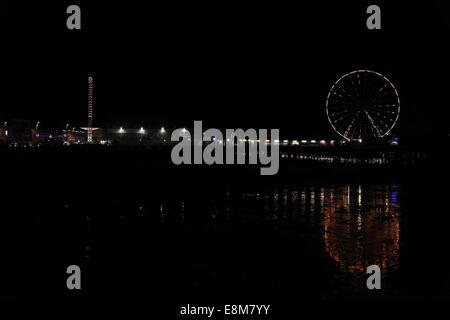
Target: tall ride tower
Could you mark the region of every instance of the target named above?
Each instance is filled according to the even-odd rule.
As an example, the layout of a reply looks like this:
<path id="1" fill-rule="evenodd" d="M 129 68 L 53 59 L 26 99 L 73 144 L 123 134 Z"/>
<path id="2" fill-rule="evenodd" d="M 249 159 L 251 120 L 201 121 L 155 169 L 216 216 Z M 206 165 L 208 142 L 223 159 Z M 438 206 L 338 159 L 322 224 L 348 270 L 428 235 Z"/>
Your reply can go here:
<path id="1" fill-rule="evenodd" d="M 87 141 L 88 145 L 93 143 L 92 134 L 94 130 L 98 130 L 98 128 L 94 128 L 92 127 L 93 121 L 93 77 L 88 77 L 88 123 L 87 127 L 83 127 L 80 129 L 87 130 Z"/>

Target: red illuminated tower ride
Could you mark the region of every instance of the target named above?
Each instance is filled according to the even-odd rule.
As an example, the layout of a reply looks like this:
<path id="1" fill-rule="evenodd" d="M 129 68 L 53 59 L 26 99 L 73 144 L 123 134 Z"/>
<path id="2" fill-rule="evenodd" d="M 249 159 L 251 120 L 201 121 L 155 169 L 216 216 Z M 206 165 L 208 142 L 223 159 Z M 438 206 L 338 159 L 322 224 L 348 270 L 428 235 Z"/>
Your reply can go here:
<path id="1" fill-rule="evenodd" d="M 93 131 L 98 129 L 99 128 L 94 128 L 92 127 L 93 119 L 93 79 L 92 77 L 88 77 L 88 123 L 87 127 L 83 127 L 80 129 L 87 130 L 87 141 L 88 145 L 93 143 L 92 135 Z"/>

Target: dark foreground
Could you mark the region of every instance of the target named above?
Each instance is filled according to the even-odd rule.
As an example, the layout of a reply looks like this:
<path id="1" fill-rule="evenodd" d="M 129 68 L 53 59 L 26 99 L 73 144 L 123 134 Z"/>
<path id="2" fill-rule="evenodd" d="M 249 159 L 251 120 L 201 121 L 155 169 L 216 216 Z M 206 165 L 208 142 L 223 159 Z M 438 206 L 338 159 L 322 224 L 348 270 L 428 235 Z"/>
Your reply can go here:
<path id="1" fill-rule="evenodd" d="M 63 299 L 119 299 L 123 301 L 150 301 L 154 304 L 167 303 L 178 305 L 190 303 L 275 303 L 281 301 L 329 301 L 346 299 L 371 300 L 450 298 L 449 285 L 443 264 L 448 253 L 446 190 L 438 181 L 446 177 L 439 164 L 398 175 L 382 176 L 368 172 L 327 171 L 327 175 L 315 171 L 303 176 L 297 172 L 273 177 L 262 177 L 250 171 L 213 175 L 210 167 L 179 175 L 155 170 L 151 166 L 136 175 L 136 166 L 144 167 L 144 161 L 138 157 L 121 161 L 104 158 L 99 162 L 85 154 L 83 163 L 56 156 L 10 158 L 0 187 L 2 196 L 1 241 L 5 279 L 0 290 L 0 298 Z M 382 267 L 382 291 L 367 291 L 365 270 L 371 263 Z M 66 267 L 75 264 L 82 269 L 82 291 L 69 291 L 66 287 Z"/>

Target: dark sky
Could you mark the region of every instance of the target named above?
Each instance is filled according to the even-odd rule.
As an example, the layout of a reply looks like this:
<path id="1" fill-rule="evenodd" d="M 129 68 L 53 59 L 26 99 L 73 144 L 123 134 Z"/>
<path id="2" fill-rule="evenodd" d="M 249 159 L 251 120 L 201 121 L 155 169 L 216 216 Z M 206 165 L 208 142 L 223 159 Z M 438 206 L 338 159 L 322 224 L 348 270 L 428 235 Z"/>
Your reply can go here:
<path id="1" fill-rule="evenodd" d="M 382 30 L 371 31 L 366 28 L 366 8 L 374 1 L 361 1 L 357 4 L 346 1 L 302 3 L 256 2 L 249 4 L 213 1 L 202 3 L 186 2 L 143 6 L 137 2 L 130 1 L 114 4 L 93 5 L 91 1 L 60 1 L 54 4 L 23 3 L 8 1 L 1 9 L 2 74 L 0 119 L 15 117 L 40 120 L 43 126 L 64 126 L 68 121 L 78 126 L 85 124 L 87 113 L 87 77 L 92 74 L 95 80 L 94 121 L 98 125 L 109 123 L 144 125 L 190 125 L 193 120 L 202 120 L 207 127 L 279 128 L 287 135 L 312 135 L 334 136 L 325 114 L 325 99 L 332 84 L 343 74 L 360 68 L 378 71 L 390 79 L 399 91 L 402 108 L 397 132 L 402 135 L 428 135 L 448 130 L 449 27 L 448 6 L 439 1 L 428 1 L 416 6 L 409 1 L 392 3 L 377 2 L 382 11 Z M 69 4 L 79 4 L 82 10 L 82 31 L 71 31 L 66 28 L 66 9 Z"/>

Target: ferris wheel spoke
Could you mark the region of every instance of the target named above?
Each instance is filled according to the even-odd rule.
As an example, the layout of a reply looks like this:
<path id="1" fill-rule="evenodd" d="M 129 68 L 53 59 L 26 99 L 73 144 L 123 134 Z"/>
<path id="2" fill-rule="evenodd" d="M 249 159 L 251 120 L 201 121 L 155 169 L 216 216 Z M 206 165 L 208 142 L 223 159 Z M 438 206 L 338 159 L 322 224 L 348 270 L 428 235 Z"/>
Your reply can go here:
<path id="1" fill-rule="evenodd" d="M 387 106 L 381 106 L 375 105 L 377 106 L 372 105 L 368 105 L 367 108 L 371 110 L 377 110 L 383 112 L 392 113 L 397 113 L 399 111 L 399 107 Z"/>
<path id="2" fill-rule="evenodd" d="M 386 83 L 377 91 L 376 92 L 372 97 L 372 99 L 375 99 L 382 91 L 383 93 L 383 90 L 391 84 L 388 83 Z"/>
<path id="3" fill-rule="evenodd" d="M 341 100 L 345 101 L 349 98 L 341 94 L 336 91 L 334 93 L 333 91 L 334 98 L 338 100 L 340 99 Z"/>
<path id="4" fill-rule="evenodd" d="M 352 130 L 354 124 L 356 119 L 358 118 L 356 117 L 355 116 L 347 127 L 345 132 L 344 135 L 344 136 L 348 136 L 350 131 L 351 130 Z"/>
<path id="5" fill-rule="evenodd" d="M 351 77 L 350 80 L 351 84 L 356 96 L 360 96 L 361 94 L 359 86 L 354 82 L 353 77 Z"/>
<path id="6" fill-rule="evenodd" d="M 391 112 L 386 113 L 380 112 L 376 110 L 367 110 L 377 115 L 381 119 L 392 122 L 394 121 L 394 117 L 396 117 L 395 113 L 391 113 Z"/>
<path id="7" fill-rule="evenodd" d="M 350 112 L 354 107 L 354 103 L 350 102 L 342 101 L 338 100 L 340 101 L 334 101 L 333 103 L 329 104 L 329 109 L 333 109 L 332 110 L 336 109 L 340 110 L 344 109 L 348 109 Z"/>
<path id="8" fill-rule="evenodd" d="M 343 106 L 349 108 L 354 105 L 355 102 L 354 101 L 350 101 L 345 99 L 339 99 L 341 98 L 334 100 L 328 105 L 340 107 Z"/>
<path id="9" fill-rule="evenodd" d="M 354 117 L 354 115 L 352 114 L 346 114 L 344 115 L 339 117 L 335 117 L 334 119 L 335 123 L 336 123 L 341 126 L 346 123 L 349 119 L 353 119 Z"/>
<path id="10" fill-rule="evenodd" d="M 347 106 L 353 104 L 351 103 L 355 103 L 353 101 L 341 96 L 337 96 L 332 102 L 331 104 L 334 105 L 342 105 Z"/>
<path id="11" fill-rule="evenodd" d="M 347 97 L 351 99 L 355 99 L 355 97 L 347 92 L 343 87 L 339 87 L 337 88 L 341 91 L 339 92 L 343 92 Z"/>
<path id="12" fill-rule="evenodd" d="M 374 110 L 378 112 L 382 112 L 386 114 L 396 114 L 398 110 L 398 108 L 384 107 L 370 106 L 370 105 L 366 108 L 370 110 Z"/>
<path id="13" fill-rule="evenodd" d="M 386 107 L 393 107 L 397 108 L 400 106 L 397 104 L 374 104 L 376 105 L 372 105 L 372 107 L 381 107 L 379 108 Z"/>
<path id="14" fill-rule="evenodd" d="M 395 100 L 391 97 L 396 95 L 393 93 L 386 92 L 385 94 L 379 96 L 375 99 L 371 99 L 370 102 L 371 104 L 376 105 L 381 105 L 394 104 L 398 105 L 398 100 Z"/>
<path id="15" fill-rule="evenodd" d="M 380 112 L 377 110 L 371 110 L 372 114 L 375 114 L 379 117 L 386 119 L 388 118 L 387 114 L 384 114 Z"/>
<path id="16" fill-rule="evenodd" d="M 382 93 L 377 95 L 372 98 L 372 101 L 384 101 L 389 100 L 387 101 L 392 101 L 392 96 L 395 96 L 395 92 L 393 91 L 387 90 L 383 92 Z"/>
<path id="17" fill-rule="evenodd" d="M 364 96 L 366 97 L 370 97 L 371 91 L 373 91 L 373 86 L 374 88 L 373 81 L 373 74 L 370 72 L 365 72 L 365 76 L 366 82 Z"/>
<path id="18" fill-rule="evenodd" d="M 344 127 L 343 125 L 342 128 L 343 130 L 345 127 L 344 134 L 342 134 L 346 137 L 349 137 L 349 133 L 351 132 L 353 125 L 354 117 L 351 121 L 346 123 Z"/>
<path id="19" fill-rule="evenodd" d="M 348 113 L 341 116 L 337 117 L 334 118 L 335 123 L 339 125 L 340 126 L 342 126 L 356 117 L 354 113 Z"/>
<path id="20" fill-rule="evenodd" d="M 371 73 L 367 72 L 365 72 L 366 83 L 365 88 L 364 96 L 366 97 L 370 97 L 372 92 L 374 89 L 373 78 Z"/>
<path id="21" fill-rule="evenodd" d="M 342 112 L 346 110 L 351 111 L 348 109 L 350 109 L 348 105 L 342 104 L 340 105 L 334 105 L 328 108 L 329 112 L 329 113 L 338 112 Z"/>
<path id="22" fill-rule="evenodd" d="M 352 109 L 347 106 L 344 106 L 338 109 L 335 109 L 330 113 L 334 115 L 334 116 L 339 115 L 351 115 L 356 113 L 357 111 L 354 109 Z"/>
<path id="23" fill-rule="evenodd" d="M 354 125 L 353 130 L 353 135 L 352 133 L 351 138 L 356 139 L 354 138 L 360 139 L 362 138 L 364 129 L 363 123 L 360 121 L 359 121 Z"/>
<path id="24" fill-rule="evenodd" d="M 366 88 L 366 80 L 365 75 L 363 76 L 361 76 L 360 87 L 360 92 L 361 92 L 360 96 L 364 96 Z"/>
<path id="25" fill-rule="evenodd" d="M 378 137 L 381 137 L 382 135 L 380 130 L 373 119 L 370 115 L 368 111 L 365 111 L 366 114 L 368 119 L 369 119 L 370 124 L 376 132 Z"/>
<path id="26" fill-rule="evenodd" d="M 387 119 L 384 117 L 380 117 L 380 116 L 376 114 L 372 114 L 372 117 L 376 119 L 374 120 L 378 120 L 377 122 L 383 126 L 385 130 L 390 128 L 392 124 L 389 124 Z"/>
<path id="27" fill-rule="evenodd" d="M 347 82 L 348 84 L 349 91 L 351 91 L 352 95 L 355 99 L 359 96 L 360 96 L 360 92 L 357 85 L 355 83 L 353 79 L 353 77 L 349 77 Z"/>
<path id="28" fill-rule="evenodd" d="M 347 109 L 345 109 L 341 111 L 331 112 L 331 115 L 334 116 L 342 115 L 351 112 Z"/>
<path id="29" fill-rule="evenodd" d="M 387 115 L 379 113 L 376 113 L 376 116 L 383 125 L 387 128 L 389 128 L 394 124 L 395 120 L 391 115 Z"/>
<path id="30" fill-rule="evenodd" d="M 375 83 L 368 94 L 367 97 L 373 101 L 373 100 L 377 100 L 379 96 L 379 94 L 383 94 L 384 89 L 385 90 L 383 86 L 381 87 L 379 87 L 379 84 Z"/>

